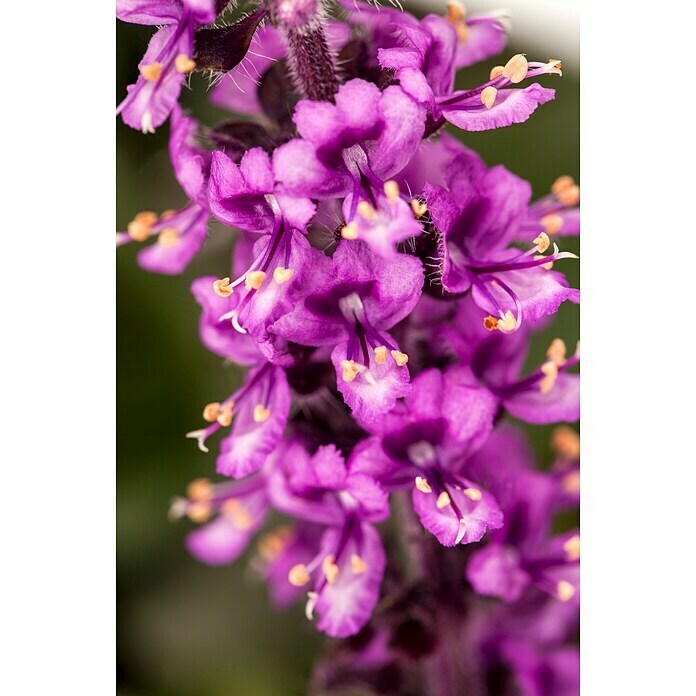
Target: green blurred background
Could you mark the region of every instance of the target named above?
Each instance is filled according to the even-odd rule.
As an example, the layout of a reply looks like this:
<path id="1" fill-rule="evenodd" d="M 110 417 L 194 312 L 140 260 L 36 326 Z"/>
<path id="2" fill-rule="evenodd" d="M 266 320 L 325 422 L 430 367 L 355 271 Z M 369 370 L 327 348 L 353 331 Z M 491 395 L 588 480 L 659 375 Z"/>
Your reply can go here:
<path id="1" fill-rule="evenodd" d="M 229 568 L 209 568 L 190 558 L 181 543 L 189 522 L 168 523 L 168 503 L 192 478 L 214 475 L 214 452 L 204 456 L 183 434 L 199 426 L 202 405 L 226 397 L 240 381 L 240 372 L 205 351 L 197 339 L 198 310 L 188 290 L 191 280 L 203 274 L 226 275 L 232 240 L 228 231 L 214 225 L 211 237 L 183 277 L 158 276 L 140 270 L 135 261 L 137 245 L 128 245 L 117 253 L 118 459 L 117 469 L 118 639 L 118 693 L 122 696 L 290 696 L 303 693 L 321 642 L 299 606 L 281 614 L 270 608 L 263 583 L 249 570 L 246 556 Z M 579 86 L 577 75 L 565 69 L 563 79 L 548 79 L 557 90 L 557 100 L 540 108 L 527 123 L 500 130 L 461 136 L 465 143 L 478 151 L 490 165 L 501 163 L 532 183 L 536 197 L 545 194 L 557 175 L 569 174 L 579 180 Z M 140 210 L 164 211 L 186 201 L 172 174 L 167 153 L 168 128 L 164 126 L 154 135 L 144 136 L 117 122 L 117 228 L 122 230 Z M 118 22 L 117 99 L 123 98 L 153 30 Z M 579 337 L 579 308 L 565 304 L 552 327 L 537 339 L 529 363 L 538 364 L 550 339 L 560 335 L 571 348 Z M 193 91 L 183 90 L 182 101 L 204 124 L 226 116 L 207 103 L 206 81 L 194 75 Z M 549 428 L 543 427 L 530 431 L 542 462 L 547 464 Z M 461 86 L 481 83 L 495 60 L 481 67 L 460 72 Z M 576 261 L 559 264 L 573 286 L 578 287 L 579 269 Z M 530 49 L 515 44 L 513 33 L 507 56 Z M 563 241 L 563 249 L 579 252 L 577 240 Z M 539 60 L 563 56 L 540 54 Z"/>

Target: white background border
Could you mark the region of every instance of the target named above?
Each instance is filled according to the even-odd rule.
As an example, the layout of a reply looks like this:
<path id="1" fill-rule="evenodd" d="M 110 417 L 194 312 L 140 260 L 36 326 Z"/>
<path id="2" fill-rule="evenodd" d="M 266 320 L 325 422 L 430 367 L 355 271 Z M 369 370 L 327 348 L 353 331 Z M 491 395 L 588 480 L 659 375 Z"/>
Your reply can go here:
<path id="1" fill-rule="evenodd" d="M 0 691 L 10 694 L 66 693 L 93 696 L 115 691 L 114 436 L 115 333 L 114 286 L 114 24 L 112 4 L 76 0 L 70 3 L 10 3 L 3 11 L 3 189 L 0 293 L 2 304 L 2 502 L 1 506 L 3 654 Z M 647 7 L 596 0 L 582 3 L 582 83 L 583 589 L 583 695 L 687 694 L 693 690 L 695 465 L 694 262 L 696 183 L 694 175 L 693 43 L 696 15 L 693 4 L 669 1 Z"/>

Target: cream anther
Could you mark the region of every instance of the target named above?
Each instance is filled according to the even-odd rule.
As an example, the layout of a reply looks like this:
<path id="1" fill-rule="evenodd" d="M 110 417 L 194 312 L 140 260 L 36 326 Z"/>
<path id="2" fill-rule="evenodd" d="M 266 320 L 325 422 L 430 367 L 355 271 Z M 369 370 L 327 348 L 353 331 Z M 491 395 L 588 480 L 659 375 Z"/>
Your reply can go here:
<path id="1" fill-rule="evenodd" d="M 551 243 L 548 234 L 545 232 L 541 232 L 533 241 L 537 251 L 543 253 L 549 248 Z"/>
<path id="2" fill-rule="evenodd" d="M 387 358 L 387 348 L 384 346 L 379 346 L 374 348 L 374 352 L 375 362 L 379 365 L 383 364 Z"/>
<path id="3" fill-rule="evenodd" d="M 219 296 L 224 298 L 228 297 L 234 293 L 233 289 L 230 285 L 230 277 L 226 277 L 221 279 L 214 281 L 213 286 L 214 292 Z"/>
<path id="4" fill-rule="evenodd" d="M 403 367 L 408 363 L 409 357 L 407 354 L 397 350 L 391 350 L 390 352 L 395 361 L 399 367 Z"/>
<path id="5" fill-rule="evenodd" d="M 270 416 L 270 410 L 261 404 L 257 404 L 254 408 L 253 413 L 253 418 L 254 422 L 259 423 L 266 421 Z"/>
<path id="6" fill-rule="evenodd" d="M 273 278 L 276 283 L 281 284 L 289 281 L 293 274 L 293 269 L 287 269 L 281 266 L 279 266 L 274 269 Z"/>
<path id="7" fill-rule="evenodd" d="M 305 565 L 303 564 L 297 564 L 291 568 L 288 574 L 288 580 L 293 586 L 300 587 L 306 585 L 310 580 L 310 575 Z"/>
<path id="8" fill-rule="evenodd" d="M 441 509 L 451 504 L 451 500 L 449 495 L 446 491 L 442 491 L 439 495 L 436 501 L 436 508 Z"/>
<path id="9" fill-rule="evenodd" d="M 516 54 L 505 64 L 502 75 L 508 79 L 514 84 L 521 82 L 526 77 L 528 70 L 528 62 L 523 54 Z"/>
<path id="10" fill-rule="evenodd" d="M 259 290 L 267 274 L 263 271 L 250 271 L 246 276 L 244 281 L 245 287 L 248 291 L 255 290 Z"/>
<path id="11" fill-rule="evenodd" d="M 464 495 L 474 502 L 479 502 L 482 498 L 482 492 L 476 488 L 468 487 L 463 490 Z"/>
<path id="12" fill-rule="evenodd" d="M 498 90 L 493 86 L 489 86 L 484 88 L 480 95 L 481 101 L 488 110 L 494 105 L 496 98 Z"/>
<path id="13" fill-rule="evenodd" d="M 431 493 L 432 489 L 431 487 L 425 478 L 418 476 L 415 479 L 415 485 L 417 489 L 423 493 Z"/>
<path id="14" fill-rule="evenodd" d="M 358 575 L 363 573 L 367 570 L 368 566 L 362 557 L 355 553 L 351 555 L 351 570 L 353 574 Z"/>
<path id="15" fill-rule="evenodd" d="M 163 63 L 156 62 L 148 65 L 144 65 L 139 68 L 140 74 L 148 81 L 157 81 L 161 77 L 163 68 Z"/>
<path id="16" fill-rule="evenodd" d="M 390 180 L 384 183 L 384 191 L 386 196 L 389 203 L 395 203 L 399 199 L 400 195 L 400 190 L 397 182 L 393 180 Z"/>
<path id="17" fill-rule="evenodd" d="M 192 72 L 196 67 L 196 62 L 192 59 L 186 54 L 183 53 L 178 55 L 175 60 L 175 68 L 178 73 L 184 74 Z"/>

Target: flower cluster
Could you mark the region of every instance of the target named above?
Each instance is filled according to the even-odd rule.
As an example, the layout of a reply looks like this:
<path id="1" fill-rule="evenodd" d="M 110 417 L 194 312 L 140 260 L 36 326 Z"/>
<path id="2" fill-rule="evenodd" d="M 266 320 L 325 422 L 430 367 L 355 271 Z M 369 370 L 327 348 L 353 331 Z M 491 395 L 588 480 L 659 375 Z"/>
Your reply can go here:
<path id="1" fill-rule="evenodd" d="M 211 217 L 238 232 L 228 276 L 195 279 L 191 290 L 200 307 L 200 340 L 215 355 L 249 368 L 240 389 L 204 406 L 202 427 L 188 434 L 205 453 L 216 443 L 218 483 L 199 478 L 172 505 L 171 514 L 199 524 L 185 539 L 191 554 L 210 565 L 231 563 L 257 538 L 256 568 L 267 580 L 272 598 L 280 606 L 301 598 L 318 630 L 346 641 L 314 674 L 321 693 L 354 680 L 369 684 L 426 679 L 430 693 L 477 693 L 569 696 L 577 692 L 577 651 L 570 642 L 577 628 L 579 537 L 576 531 L 556 532 L 555 515 L 578 504 L 578 435 L 566 424 L 553 431 L 557 461 L 549 471 L 540 470 L 522 432 L 507 416 L 530 424 L 573 423 L 579 419 L 579 353 L 555 338 L 538 368 L 524 370 L 531 340 L 565 301 L 579 303 L 579 294 L 553 266 L 575 256 L 558 248 L 564 236 L 579 234 L 579 189 L 568 176 L 557 178 L 548 195 L 533 202 L 530 184 L 501 166 L 492 167 L 442 129 L 480 131 L 521 123 L 556 93 L 540 83 L 561 74 L 560 61 L 532 62 L 520 53 L 491 69 L 487 83 L 455 90 L 455 71 L 502 53 L 507 39 L 500 15 L 468 15 L 461 3 L 449 1 L 444 14 L 417 19 L 404 11 L 346 0 L 330 15 L 321 0 L 265 0 L 232 23 L 226 3 L 213 0 L 117 0 L 119 19 L 158 26 L 119 111 L 126 124 L 148 133 L 168 122 L 171 165 L 190 202 L 178 211 L 138 213 L 117 243 L 150 242 L 139 252 L 138 263 L 152 272 L 180 274 L 204 245 Z M 182 111 L 177 99 L 190 72 L 215 76 L 211 102 L 247 118 L 204 126 Z M 273 511 L 290 519 L 290 524 L 262 532 Z M 431 677 L 414 675 L 412 664 L 425 665 Z"/>

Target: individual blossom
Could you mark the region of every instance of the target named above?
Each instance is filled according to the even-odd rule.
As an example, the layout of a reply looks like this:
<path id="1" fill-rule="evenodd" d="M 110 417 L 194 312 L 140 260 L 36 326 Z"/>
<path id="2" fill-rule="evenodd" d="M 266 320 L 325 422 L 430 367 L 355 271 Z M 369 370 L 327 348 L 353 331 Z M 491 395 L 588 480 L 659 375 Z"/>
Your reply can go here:
<path id="1" fill-rule="evenodd" d="M 205 428 L 188 433 L 186 437 L 197 440 L 200 451 L 208 452 L 207 440 L 221 429 L 231 427 L 228 435 L 222 439 L 216 465 L 218 473 L 236 478 L 242 478 L 260 469 L 269 454 L 275 449 L 283 434 L 289 413 L 291 397 L 284 369 L 263 361 L 249 371 L 242 386 L 222 402 L 212 402 L 206 405 L 203 411 L 203 419 L 209 423 Z"/>
<path id="2" fill-rule="evenodd" d="M 292 291 L 304 283 L 307 270 L 319 252 L 311 248 L 305 237 L 307 225 L 315 213 L 315 205 L 307 198 L 293 198 L 277 190 L 269 157 L 261 148 L 254 148 L 245 153 L 238 166 L 227 155 L 219 151 L 213 152 L 208 193 L 211 210 L 216 217 L 227 225 L 258 235 L 244 268 L 233 281 L 228 276 L 216 284 L 215 291 L 224 298 L 238 292 L 240 299 L 229 315 L 237 331 L 251 333 L 260 349 L 269 360 L 281 361 L 287 357 L 268 334 L 268 326 L 288 311 L 292 303 Z"/>
<path id="3" fill-rule="evenodd" d="M 161 27 L 152 37 L 145 54 L 138 67 L 140 73 L 136 82 L 127 88 L 128 94 L 117 109 L 126 124 L 145 133 L 154 133 L 156 128 L 165 122 L 177 102 L 185 76 L 197 67 L 192 57 L 194 52 L 194 32 L 197 27 L 212 22 L 217 14 L 214 0 L 117 0 L 117 17 L 125 22 Z"/>
<path id="4" fill-rule="evenodd" d="M 468 457 L 484 443 L 492 430 L 497 408 L 496 400 L 486 389 L 471 385 L 467 369 L 452 365 L 443 372 L 433 368 L 423 372 L 413 380 L 411 393 L 390 412 L 372 426 L 373 436 L 358 444 L 350 458 L 351 470 L 368 473 L 376 478 L 389 490 L 408 485 L 412 490 L 413 506 L 423 525 L 446 547 L 480 541 L 487 529 L 498 529 L 503 523 L 503 515 L 494 497 L 468 476 Z"/>
<path id="5" fill-rule="evenodd" d="M 516 238 L 522 241 L 531 241 L 543 232 L 552 238 L 556 236 L 577 236 L 580 232 L 580 213 L 579 209 L 580 193 L 579 187 L 570 176 L 564 175 L 556 179 L 552 186 L 549 194 L 536 201 L 529 206 L 526 218 L 521 225 Z"/>
<path id="6" fill-rule="evenodd" d="M 320 447 L 312 458 L 298 441 L 288 441 L 271 461 L 270 495 L 274 508 L 295 518 L 324 526 L 312 560 L 294 565 L 288 572 L 288 582 L 294 586 L 308 588 L 306 614 L 310 620 L 318 613 L 317 629 L 334 637 L 345 637 L 357 633 L 369 619 L 378 599 L 386 558 L 380 538 L 373 524 L 385 520 L 389 515 L 388 496 L 371 477 L 348 470 L 340 453 L 332 446 Z"/>
<path id="7" fill-rule="evenodd" d="M 500 165 L 489 169 L 475 153 L 466 151 L 457 156 L 447 169 L 447 188 L 426 184 L 423 194 L 435 229 L 440 233 L 438 272 L 443 289 L 450 293 L 463 293 L 470 290 L 477 305 L 489 314 L 486 325 L 491 330 L 497 329 L 507 333 L 517 330 L 524 318 L 533 322 L 555 312 L 563 301 L 579 302 L 579 291 L 568 287 L 562 275 L 550 269 L 554 262 L 566 258 L 577 258 L 574 254 L 559 251 L 554 243 L 551 253 L 544 255 L 551 245 L 550 237 L 543 231 L 535 238 L 531 249 L 523 251 L 509 246 L 518 233 L 521 222 L 526 218 L 531 191 L 530 185 Z"/>
<path id="8" fill-rule="evenodd" d="M 122 245 L 133 241 L 143 242 L 156 237 L 156 242 L 141 250 L 138 255 L 138 263 L 148 271 L 166 274 L 179 274 L 185 269 L 204 244 L 207 234 L 210 215 L 207 200 L 207 184 L 210 167 L 210 153 L 196 143 L 198 124 L 194 119 L 183 114 L 179 106 L 175 105 L 172 110 L 169 152 L 174 172 L 177 180 L 189 198 L 188 204 L 179 210 L 167 211 L 158 217 L 154 212 L 140 212 L 128 225 L 128 232 L 117 234 L 117 244 Z"/>
<path id="9" fill-rule="evenodd" d="M 471 458 L 470 466 L 494 493 L 505 515 L 506 523 L 502 528 L 492 533 L 488 545 L 473 552 L 467 567 L 467 577 L 478 593 L 496 596 L 508 602 L 516 602 L 530 587 L 536 587 L 563 602 L 577 602 L 579 574 L 580 538 L 576 530 L 552 536 L 550 532 L 556 500 L 556 492 L 554 480 L 547 474 L 534 470 L 529 449 L 521 435 L 508 428 L 500 428 L 492 435 L 486 446 Z"/>
<path id="10" fill-rule="evenodd" d="M 563 421 L 574 422 L 580 418 L 580 378 L 578 372 L 571 372 L 579 363 L 579 351 L 569 356 L 564 340 L 554 338 L 547 348 L 545 357 L 537 369 L 526 375 L 521 375 L 529 352 L 533 326 L 528 323 L 511 336 L 498 331 L 491 331 L 481 322 L 480 311 L 471 297 L 466 297 L 459 302 L 450 317 L 438 323 L 431 341 L 450 346 L 460 364 L 469 366 L 476 381 L 484 386 L 499 399 L 500 406 L 512 415 L 529 423 L 544 424 Z"/>
<path id="11" fill-rule="evenodd" d="M 357 421 L 366 423 L 381 419 L 394 405 L 397 399 L 409 392 L 408 355 L 402 352 L 395 340 L 387 331 L 411 312 L 421 293 L 423 282 L 422 266 L 416 257 L 400 254 L 387 264 L 376 256 L 364 242 L 341 240 L 331 259 L 324 257 L 318 259 L 306 281 L 302 297 L 291 311 L 277 320 L 268 330 L 292 342 L 310 346 L 333 346 L 331 358 L 337 373 L 338 388 Z"/>
<path id="12" fill-rule="evenodd" d="M 384 195 L 383 185 L 405 167 L 418 148 L 424 132 L 425 111 L 398 86 L 391 86 L 382 91 L 375 85 L 360 79 L 354 79 L 342 85 L 335 96 L 335 103 L 304 100 L 297 105 L 293 119 L 300 137 L 283 145 L 275 151 L 273 158 L 274 171 L 283 191 L 291 195 L 324 199 L 353 195 L 353 212 L 348 215 L 347 222 L 352 220 L 362 195 L 371 190 L 373 197 Z"/>
<path id="13" fill-rule="evenodd" d="M 175 519 L 185 516 L 201 526 L 187 534 L 186 547 L 195 558 L 211 565 L 221 565 L 231 563 L 244 551 L 254 534 L 264 522 L 268 509 L 268 500 L 265 475 L 258 473 L 240 482 L 224 482 L 213 484 L 207 479 L 197 479 L 188 485 L 186 498 L 175 498 L 171 503 L 170 518 Z"/>

